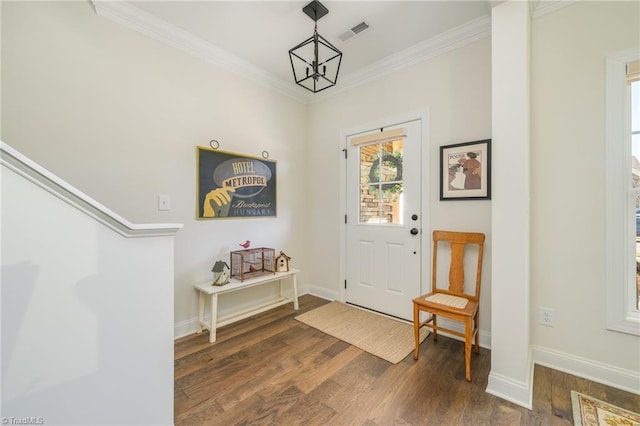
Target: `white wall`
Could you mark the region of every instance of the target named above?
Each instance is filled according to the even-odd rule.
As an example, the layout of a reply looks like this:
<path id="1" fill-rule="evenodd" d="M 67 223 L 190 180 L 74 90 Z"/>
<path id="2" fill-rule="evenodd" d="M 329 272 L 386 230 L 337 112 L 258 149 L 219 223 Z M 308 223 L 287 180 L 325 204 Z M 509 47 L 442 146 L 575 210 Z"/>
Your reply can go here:
<path id="1" fill-rule="evenodd" d="M 640 45 L 640 4 L 636 2 L 584 2 L 576 3 L 557 12 L 534 20 L 532 26 L 532 48 L 531 91 L 532 95 L 531 166 L 532 209 L 531 280 L 532 342 L 537 360 L 603 380 L 624 380 L 640 393 L 640 337 L 606 330 L 605 299 L 605 58 L 608 54 Z M 551 328 L 539 325 L 536 320 L 539 305 L 553 309 L 555 326 Z"/>
<path id="2" fill-rule="evenodd" d="M 342 283 L 338 268 L 326 265 L 340 265 L 340 230 L 344 225 L 341 194 L 341 170 L 344 166 L 343 153 L 344 141 L 339 140 L 341 131 L 423 110 L 429 110 L 428 146 L 422 148 L 428 150 L 429 163 L 422 184 L 431 194 L 428 211 L 423 212 L 423 254 L 429 252 L 431 231 L 435 229 L 470 230 L 487 233 L 481 305 L 481 331 L 486 335 L 490 331 L 491 251 L 491 201 L 439 201 L 439 146 L 456 143 L 491 138 L 491 62 L 490 39 L 484 39 L 322 101 L 310 105 L 308 133 L 310 148 L 308 159 L 310 180 L 310 221 L 314 224 L 311 236 L 315 246 L 313 262 L 309 264 L 311 284 L 321 292 L 338 295 Z M 431 261 L 425 261 L 428 270 Z"/>
<path id="3" fill-rule="evenodd" d="M 2 254 L 1 263 L 1 367 L 2 401 L 0 412 L 3 422 L 28 417 L 46 424 L 84 425 L 101 424 L 172 424 L 173 420 L 173 254 L 173 236 L 126 238 L 3 165 L 0 171 L 2 202 L 0 217 Z"/>
<path id="4" fill-rule="evenodd" d="M 226 259 L 239 242 L 251 239 L 254 246 L 274 247 L 292 256 L 292 265 L 302 270 L 299 283 L 303 287 L 309 275 L 306 252 L 308 220 L 306 213 L 308 194 L 306 183 L 306 109 L 303 105 L 97 15 L 89 2 L 3 2 L 2 25 L 2 132 L 3 140 L 116 212 L 134 222 L 175 222 L 185 224 L 176 238 L 175 269 L 175 317 L 178 335 L 195 330 L 196 299 L 192 284 L 211 279 L 211 267 L 216 259 Z M 211 139 L 219 140 L 221 150 L 259 156 L 264 149 L 277 161 L 278 185 L 278 218 L 196 221 L 196 145 L 207 146 Z M 274 288 L 252 290 L 249 295 L 238 293 L 220 300 L 220 314 L 277 294 Z M 158 194 L 170 194 L 172 211 L 157 211 Z"/>

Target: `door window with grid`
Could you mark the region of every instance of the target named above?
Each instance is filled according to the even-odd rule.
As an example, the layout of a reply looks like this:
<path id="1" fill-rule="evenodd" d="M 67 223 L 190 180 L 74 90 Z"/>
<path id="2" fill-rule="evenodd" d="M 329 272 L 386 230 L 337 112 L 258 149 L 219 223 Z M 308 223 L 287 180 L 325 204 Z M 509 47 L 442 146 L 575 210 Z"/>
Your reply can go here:
<path id="1" fill-rule="evenodd" d="M 359 147 L 360 165 L 360 223 L 389 224 L 403 225 L 402 204 L 403 181 L 402 172 L 403 139 L 396 140 Z"/>

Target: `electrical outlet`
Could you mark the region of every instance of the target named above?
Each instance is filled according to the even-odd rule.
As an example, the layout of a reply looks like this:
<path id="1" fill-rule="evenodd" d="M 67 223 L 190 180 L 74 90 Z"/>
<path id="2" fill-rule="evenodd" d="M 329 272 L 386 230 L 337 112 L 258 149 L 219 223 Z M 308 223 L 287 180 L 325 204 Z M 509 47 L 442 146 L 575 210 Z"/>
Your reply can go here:
<path id="1" fill-rule="evenodd" d="M 539 310 L 539 323 L 546 326 L 553 327 L 554 326 L 553 315 L 553 310 L 549 308 L 540 307 Z"/>

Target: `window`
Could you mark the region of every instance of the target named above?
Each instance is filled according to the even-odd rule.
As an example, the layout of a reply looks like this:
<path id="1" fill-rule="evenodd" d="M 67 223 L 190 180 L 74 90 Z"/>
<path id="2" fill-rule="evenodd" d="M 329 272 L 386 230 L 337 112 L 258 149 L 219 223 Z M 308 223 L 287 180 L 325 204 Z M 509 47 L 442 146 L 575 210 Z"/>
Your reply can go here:
<path id="1" fill-rule="evenodd" d="M 636 264 L 636 271 L 633 289 L 635 293 L 634 297 L 636 310 L 640 310 L 640 60 L 627 65 L 627 81 L 630 95 L 629 100 L 631 143 L 632 158 L 631 165 L 632 173 L 629 205 L 634 206 L 633 215 L 635 218 L 635 233 L 632 237 L 635 243 L 634 259 Z"/>
<path id="2" fill-rule="evenodd" d="M 639 300 L 640 276 L 640 199 L 640 69 L 634 70 L 640 62 L 640 49 L 636 48 L 607 56 L 606 154 L 606 263 L 607 329 L 640 335 L 640 307 Z"/>

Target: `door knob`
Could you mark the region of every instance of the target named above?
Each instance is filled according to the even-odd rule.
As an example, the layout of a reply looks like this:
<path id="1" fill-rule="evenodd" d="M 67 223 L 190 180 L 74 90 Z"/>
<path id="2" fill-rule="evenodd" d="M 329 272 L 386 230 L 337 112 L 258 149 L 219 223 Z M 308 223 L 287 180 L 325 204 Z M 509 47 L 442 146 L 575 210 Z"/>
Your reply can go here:
<path id="1" fill-rule="evenodd" d="M 412 228 L 410 231 L 410 234 L 413 235 L 417 235 L 419 232 L 420 231 L 416 228 Z"/>

